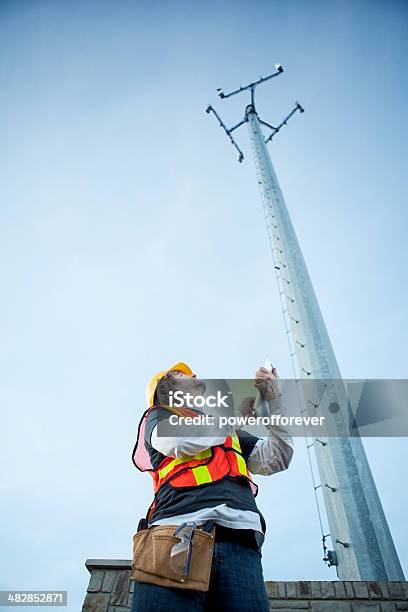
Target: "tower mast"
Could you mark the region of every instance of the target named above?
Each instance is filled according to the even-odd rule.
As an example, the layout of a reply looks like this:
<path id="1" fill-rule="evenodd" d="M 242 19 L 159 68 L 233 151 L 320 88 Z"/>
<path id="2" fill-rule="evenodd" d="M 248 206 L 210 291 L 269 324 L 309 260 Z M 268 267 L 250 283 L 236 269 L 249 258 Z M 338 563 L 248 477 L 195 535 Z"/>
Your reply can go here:
<path id="1" fill-rule="evenodd" d="M 404 580 L 403 573 L 360 436 L 356 433 L 349 435 L 350 410 L 336 359 L 297 237 L 266 145 L 280 130 L 296 111 L 304 112 L 298 102 L 289 115 L 276 127 L 260 119 L 255 106 L 255 90 L 258 85 L 281 74 L 284 69 L 278 64 L 274 73 L 227 94 L 220 89 L 218 93 L 222 100 L 245 91 L 250 91 L 251 103 L 246 107 L 244 118 L 229 130 L 212 106 L 207 107 L 207 113 L 213 113 L 238 152 L 238 161 L 242 162 L 245 157 L 231 134 L 246 122 L 248 127 L 270 244 L 272 252 L 291 355 L 296 361 L 296 373 L 303 409 L 314 415 L 319 414 L 329 415 L 326 442 L 312 438 L 329 528 L 331 538 L 333 550 L 329 551 L 325 559 L 331 565 L 335 565 L 340 580 Z M 265 138 L 261 126 L 265 126 L 271 133 Z"/>

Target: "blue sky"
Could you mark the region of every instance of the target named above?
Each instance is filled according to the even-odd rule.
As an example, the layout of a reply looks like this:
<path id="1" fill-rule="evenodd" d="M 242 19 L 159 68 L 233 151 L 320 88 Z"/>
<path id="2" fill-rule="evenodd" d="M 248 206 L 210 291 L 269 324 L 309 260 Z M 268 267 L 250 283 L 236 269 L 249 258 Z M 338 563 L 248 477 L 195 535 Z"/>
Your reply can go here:
<path id="1" fill-rule="evenodd" d="M 247 99 L 217 100 L 216 87 L 228 90 L 271 71 L 276 61 L 285 65 L 285 74 L 259 90 L 258 109 L 265 121 L 278 122 L 298 99 L 305 108 L 274 141 L 271 152 L 344 377 L 407 377 L 406 196 L 407 4 L 401 1 L 264 2 L 48 2 L 2 2 L 0 9 L 1 146 L 0 150 L 1 394 L 3 441 L 0 450 L 2 465 L 2 589 L 68 589 L 71 611 L 80 609 L 88 580 L 85 558 L 131 558 L 131 536 L 151 500 L 151 482 L 131 468 L 130 456 L 143 403 L 145 382 L 153 372 L 183 358 L 203 377 L 248 377 L 270 355 L 283 378 L 291 369 L 257 186 L 245 126 L 237 136 L 247 159 L 239 166 L 233 149 L 205 107 L 210 101 L 231 125 L 241 118 Z M 303 441 L 298 439 L 291 470 L 260 482 L 259 504 L 268 521 L 268 538 L 264 548 L 264 572 L 267 579 L 336 579 L 321 561 L 320 536 Z M 400 469 L 407 459 L 406 439 L 370 440 L 365 445 L 401 560 L 408 574 L 405 485 Z"/>

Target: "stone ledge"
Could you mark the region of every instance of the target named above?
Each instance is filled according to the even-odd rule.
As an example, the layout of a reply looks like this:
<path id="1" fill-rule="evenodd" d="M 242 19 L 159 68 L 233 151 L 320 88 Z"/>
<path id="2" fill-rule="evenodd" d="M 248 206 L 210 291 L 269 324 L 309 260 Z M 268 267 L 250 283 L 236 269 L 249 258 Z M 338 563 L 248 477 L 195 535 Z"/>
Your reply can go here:
<path id="1" fill-rule="evenodd" d="M 296 599 L 300 600 L 304 599 L 313 600 L 323 599 L 328 600 L 345 600 L 349 599 L 364 600 L 399 600 L 408 601 L 408 582 L 390 581 L 386 582 L 366 581 L 342 581 L 266 581 L 266 585 L 269 597 L 273 599 L 288 600 Z"/>
<path id="2" fill-rule="evenodd" d="M 396 612 L 408 610 L 408 582 L 390 581 L 386 582 L 366 581 L 316 581 L 301 580 L 297 581 L 266 581 L 270 610 L 276 612 L 303 612 L 307 611 L 312 612 Z M 130 580 L 131 560 L 103 559 L 87 559 L 85 564 L 91 576 L 82 612 L 130 612 L 135 582 Z"/>
<path id="3" fill-rule="evenodd" d="M 86 559 L 85 565 L 90 573 L 95 569 L 99 569 L 104 570 L 113 569 L 117 570 L 122 569 L 131 570 L 131 560 L 104 559 Z"/>

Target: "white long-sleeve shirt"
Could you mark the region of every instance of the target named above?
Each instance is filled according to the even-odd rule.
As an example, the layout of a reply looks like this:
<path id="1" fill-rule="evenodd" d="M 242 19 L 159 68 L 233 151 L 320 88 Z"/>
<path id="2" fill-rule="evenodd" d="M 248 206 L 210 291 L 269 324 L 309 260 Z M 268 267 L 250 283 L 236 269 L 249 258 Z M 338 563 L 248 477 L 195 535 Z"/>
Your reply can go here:
<path id="1" fill-rule="evenodd" d="M 257 441 L 247 461 L 248 470 L 253 474 L 270 475 L 287 469 L 291 460 L 293 452 L 293 439 L 283 427 L 267 426 L 268 436 Z M 240 529 L 252 529 L 262 533 L 262 529 L 259 514 L 253 511 L 231 508 L 224 504 L 220 504 L 214 507 L 206 508 L 193 512 L 153 521 L 150 525 L 167 524 L 179 524 L 187 522 L 194 522 L 198 524 L 211 520 L 225 527 Z M 220 436 L 196 437 L 170 437 L 158 436 L 157 424 L 152 431 L 151 444 L 155 449 L 164 455 L 177 458 L 194 455 L 213 446 L 223 444 L 226 436 L 233 432 Z M 276 414 L 280 412 L 280 403 L 278 399 L 264 404 L 267 412 Z"/>

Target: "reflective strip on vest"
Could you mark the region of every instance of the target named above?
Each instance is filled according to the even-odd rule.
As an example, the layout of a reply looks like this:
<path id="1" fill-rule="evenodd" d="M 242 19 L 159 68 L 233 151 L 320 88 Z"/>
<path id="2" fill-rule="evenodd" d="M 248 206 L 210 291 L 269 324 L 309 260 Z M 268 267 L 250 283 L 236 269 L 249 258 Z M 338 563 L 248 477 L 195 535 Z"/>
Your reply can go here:
<path id="1" fill-rule="evenodd" d="M 158 471 L 159 478 L 162 479 L 176 466 L 183 463 L 191 462 L 192 459 L 197 460 L 201 460 L 210 457 L 212 453 L 210 448 L 208 448 L 193 457 L 188 456 L 176 459 L 170 462 L 164 467 Z M 198 466 L 201 467 L 206 467 L 204 466 Z M 198 469 L 197 467 L 193 469 Z"/>
<path id="2" fill-rule="evenodd" d="M 243 475 L 248 476 L 248 473 L 246 463 L 244 458 L 241 453 L 241 448 L 238 436 L 235 432 L 231 437 L 232 441 L 232 448 L 236 451 L 235 455 L 239 472 Z"/>
<path id="3" fill-rule="evenodd" d="M 194 468 L 192 468 L 192 472 L 196 481 L 197 485 L 200 485 L 205 483 L 212 482 L 212 477 L 208 468 L 206 465 L 202 465 L 204 466 L 198 466 Z"/>

